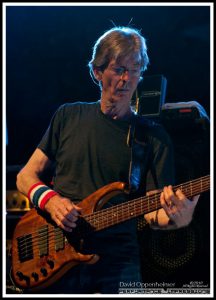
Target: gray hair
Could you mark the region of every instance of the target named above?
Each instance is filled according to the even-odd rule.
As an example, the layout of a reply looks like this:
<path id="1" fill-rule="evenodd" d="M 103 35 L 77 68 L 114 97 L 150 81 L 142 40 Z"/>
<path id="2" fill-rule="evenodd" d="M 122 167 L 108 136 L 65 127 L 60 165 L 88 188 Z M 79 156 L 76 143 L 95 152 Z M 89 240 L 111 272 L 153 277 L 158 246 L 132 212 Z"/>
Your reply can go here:
<path id="1" fill-rule="evenodd" d="M 132 53 L 136 53 L 140 54 L 140 58 L 141 72 L 146 70 L 149 63 L 149 58 L 148 58 L 146 42 L 145 38 L 141 35 L 139 30 L 128 27 L 114 27 L 103 34 L 96 42 L 93 48 L 93 52 L 91 61 L 88 64 L 90 70 L 90 74 L 94 81 L 94 74 L 93 70 L 97 68 L 102 71 L 108 66 L 109 62 L 113 59 L 118 60 L 122 58 L 122 57 L 126 57 Z"/>

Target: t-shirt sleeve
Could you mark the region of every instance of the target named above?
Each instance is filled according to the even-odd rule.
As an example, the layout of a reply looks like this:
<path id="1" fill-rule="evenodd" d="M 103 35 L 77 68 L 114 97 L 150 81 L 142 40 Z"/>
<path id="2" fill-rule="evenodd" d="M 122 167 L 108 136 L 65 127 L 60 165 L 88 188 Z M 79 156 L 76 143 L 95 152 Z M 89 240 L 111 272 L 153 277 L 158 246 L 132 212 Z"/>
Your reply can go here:
<path id="1" fill-rule="evenodd" d="M 55 161 L 55 157 L 59 146 L 60 135 L 61 127 L 61 121 L 63 118 L 63 105 L 58 108 L 58 109 L 54 114 L 52 118 L 48 128 L 45 133 L 37 147 L 42 150 L 49 158 L 50 160 Z"/>

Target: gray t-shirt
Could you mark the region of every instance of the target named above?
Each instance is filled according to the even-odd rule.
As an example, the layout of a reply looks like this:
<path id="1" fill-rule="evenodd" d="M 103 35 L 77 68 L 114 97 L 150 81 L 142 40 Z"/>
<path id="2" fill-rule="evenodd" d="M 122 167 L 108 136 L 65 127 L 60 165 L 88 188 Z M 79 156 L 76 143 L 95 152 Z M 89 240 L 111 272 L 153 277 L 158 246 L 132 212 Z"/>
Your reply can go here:
<path id="1" fill-rule="evenodd" d="M 56 165 L 54 178 L 54 189 L 62 195 L 76 201 L 80 201 L 102 187 L 116 181 L 128 182 L 128 178 L 131 153 L 131 149 L 127 143 L 127 139 L 130 123 L 125 121 L 113 120 L 103 114 L 100 108 L 100 101 L 92 103 L 68 103 L 61 106 L 54 115 L 52 119 L 49 127 L 38 146 Z M 162 188 L 165 184 L 174 184 L 173 158 L 172 145 L 168 136 L 161 126 L 157 125 L 153 125 L 140 117 L 140 127 L 137 133 L 138 140 L 144 140 L 149 146 L 148 157 L 145 164 L 144 177 L 142 180 L 141 192 L 158 188 Z M 85 238 L 84 249 L 88 252 L 97 253 L 101 255 L 124 256 L 138 255 L 138 248 L 136 236 L 136 219 L 132 219 L 109 228 L 90 234 Z M 130 199 L 130 196 L 122 195 L 110 199 L 104 207 L 108 207 Z"/>

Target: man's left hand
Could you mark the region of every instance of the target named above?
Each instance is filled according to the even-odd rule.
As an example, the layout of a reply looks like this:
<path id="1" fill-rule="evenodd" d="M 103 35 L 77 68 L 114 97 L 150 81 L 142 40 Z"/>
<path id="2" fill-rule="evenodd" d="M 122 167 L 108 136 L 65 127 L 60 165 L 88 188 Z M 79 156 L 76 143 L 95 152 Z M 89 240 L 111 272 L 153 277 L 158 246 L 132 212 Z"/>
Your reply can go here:
<path id="1" fill-rule="evenodd" d="M 196 195 L 190 200 L 184 195 L 180 189 L 179 189 L 175 192 L 173 191 L 172 186 L 167 186 L 169 187 L 164 187 L 163 191 L 161 194 L 160 199 L 161 205 L 163 208 L 165 212 L 171 221 L 168 225 L 166 229 L 179 228 L 189 225 L 192 219 L 195 207 L 196 207 L 200 195 Z"/>
<path id="2" fill-rule="evenodd" d="M 145 215 L 145 219 L 150 223 L 152 229 L 163 229 L 168 230 L 180 228 L 189 225 L 192 219 L 195 207 L 196 207 L 200 195 L 196 195 L 190 200 L 184 195 L 180 189 L 175 192 L 173 191 L 172 186 L 166 186 L 161 194 L 160 199 L 161 204 L 162 208 L 157 211 L 153 212 L 149 214 Z"/>

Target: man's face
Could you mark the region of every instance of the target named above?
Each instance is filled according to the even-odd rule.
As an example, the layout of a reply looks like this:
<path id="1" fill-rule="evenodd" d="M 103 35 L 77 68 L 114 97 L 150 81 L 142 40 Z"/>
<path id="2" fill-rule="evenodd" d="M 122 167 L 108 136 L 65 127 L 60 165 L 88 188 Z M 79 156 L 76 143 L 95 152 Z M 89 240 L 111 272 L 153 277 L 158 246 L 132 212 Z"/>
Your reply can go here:
<path id="1" fill-rule="evenodd" d="M 122 102 L 129 104 L 139 81 L 140 77 L 140 68 L 139 57 L 140 56 L 136 55 L 132 56 L 119 60 L 120 61 L 111 60 L 109 64 L 105 70 L 101 74 L 101 79 L 100 77 L 102 88 L 102 100 L 120 104 Z"/>

